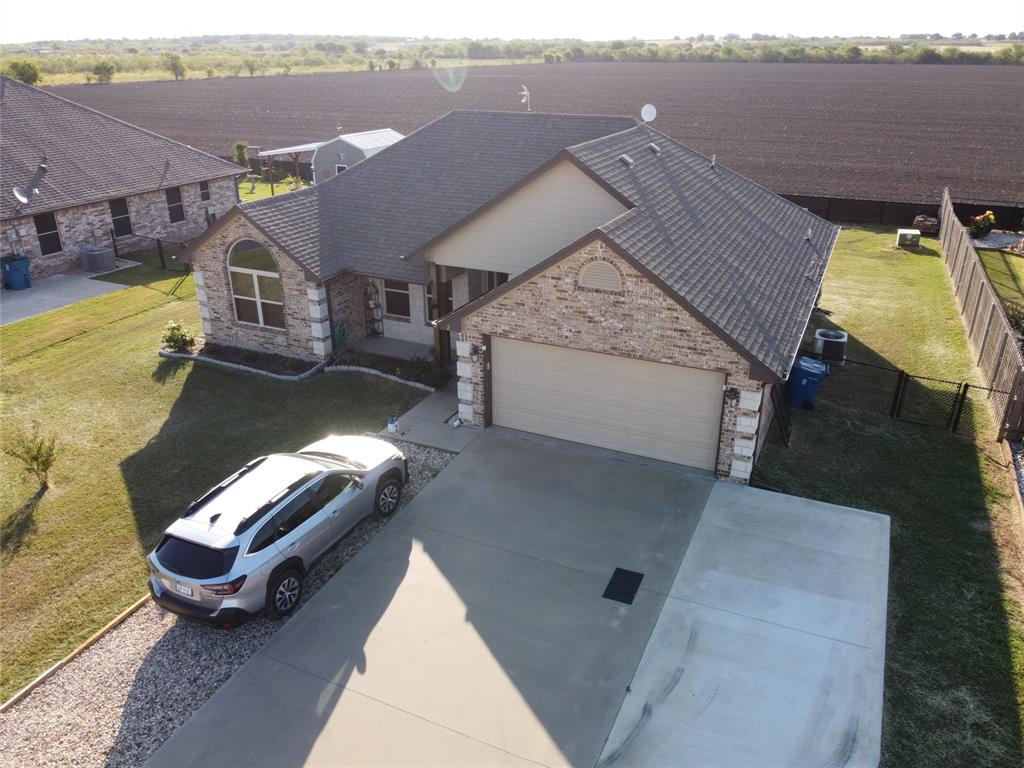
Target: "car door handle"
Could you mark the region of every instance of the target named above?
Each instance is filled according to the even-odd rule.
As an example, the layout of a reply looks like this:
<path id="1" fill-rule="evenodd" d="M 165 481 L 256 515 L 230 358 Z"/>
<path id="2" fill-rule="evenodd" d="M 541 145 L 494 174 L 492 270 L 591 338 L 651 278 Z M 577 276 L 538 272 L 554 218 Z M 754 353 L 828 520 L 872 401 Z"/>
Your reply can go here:
<path id="1" fill-rule="evenodd" d="M 299 545 L 300 542 L 297 540 L 293 542 L 286 548 L 286 552 L 291 552 L 295 550 Z"/>
<path id="2" fill-rule="evenodd" d="M 339 507 L 334 510 L 327 515 L 332 518 L 337 516 L 339 513 L 341 508 Z"/>

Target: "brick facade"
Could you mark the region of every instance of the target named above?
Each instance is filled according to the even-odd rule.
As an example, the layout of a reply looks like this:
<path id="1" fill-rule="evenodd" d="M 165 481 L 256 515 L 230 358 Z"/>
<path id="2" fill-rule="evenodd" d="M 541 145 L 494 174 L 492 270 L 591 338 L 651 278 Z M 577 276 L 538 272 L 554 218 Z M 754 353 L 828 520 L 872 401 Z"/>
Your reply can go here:
<path id="1" fill-rule="evenodd" d="M 237 215 L 227 222 L 192 252 L 192 262 L 205 337 L 210 342 L 309 360 L 322 360 L 330 353 L 330 326 L 326 304 L 326 291 L 317 283 L 309 279 L 301 267 L 261 234 L 244 216 Z M 228 254 L 233 244 L 244 239 L 253 239 L 264 245 L 276 261 L 283 288 L 284 330 L 240 322 L 236 319 L 228 272 Z"/>
<path id="2" fill-rule="evenodd" d="M 347 344 L 352 345 L 366 337 L 368 330 L 366 326 L 366 311 L 368 278 L 356 275 L 344 275 L 329 282 L 331 307 L 335 323 L 340 323 L 348 330 Z"/>
<path id="3" fill-rule="evenodd" d="M 752 466 L 764 384 L 751 376 L 749 363 L 648 279 L 599 241 L 595 241 L 462 319 L 459 336 L 459 344 L 460 415 L 467 424 L 483 426 L 485 406 L 483 356 L 474 362 L 469 355 L 469 344 L 481 344 L 485 334 L 659 362 L 718 371 L 726 374 L 717 474 L 739 482 L 747 482 Z M 576 280 L 581 266 L 596 259 L 606 259 L 615 266 L 623 277 L 623 291 L 617 292 L 580 288 Z"/>
<path id="4" fill-rule="evenodd" d="M 63 251 L 45 256 L 41 255 L 33 217 L 28 216 L 6 220 L 2 223 L 3 234 L 0 238 L 4 254 L 16 249 L 30 258 L 30 272 L 33 277 L 42 277 L 76 269 L 79 265 L 79 247 L 92 244 L 110 246 L 112 221 L 108 201 L 94 203 L 54 211 Z M 165 190 L 160 190 L 127 197 L 129 213 L 134 233 L 151 237 L 172 237 L 183 238 L 194 236 L 207 227 L 207 212 L 219 218 L 232 208 L 237 201 L 234 177 L 209 180 L 210 201 L 202 201 L 199 182 L 180 186 L 185 220 L 171 224 Z M 118 239 L 118 252 L 129 255 L 132 251 L 154 247 L 154 242 L 141 237 L 127 236 Z"/>

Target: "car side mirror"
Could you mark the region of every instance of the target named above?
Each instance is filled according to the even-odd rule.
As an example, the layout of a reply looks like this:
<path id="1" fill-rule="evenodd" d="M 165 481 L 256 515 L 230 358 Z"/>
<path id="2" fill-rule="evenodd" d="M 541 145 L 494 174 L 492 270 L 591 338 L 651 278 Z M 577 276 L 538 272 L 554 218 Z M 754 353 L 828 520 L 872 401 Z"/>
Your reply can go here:
<path id="1" fill-rule="evenodd" d="M 362 489 L 364 486 L 364 482 L 359 478 L 354 476 L 353 480 L 355 485 L 357 489 Z"/>

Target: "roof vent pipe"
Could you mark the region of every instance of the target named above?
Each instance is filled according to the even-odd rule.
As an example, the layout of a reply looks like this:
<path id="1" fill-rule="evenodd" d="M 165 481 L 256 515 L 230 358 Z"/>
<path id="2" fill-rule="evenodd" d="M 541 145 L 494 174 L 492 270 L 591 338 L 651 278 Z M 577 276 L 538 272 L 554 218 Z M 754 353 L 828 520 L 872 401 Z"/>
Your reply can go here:
<path id="1" fill-rule="evenodd" d="M 711 167 L 714 168 L 716 167 L 716 156 L 717 155 L 713 154 L 711 160 Z"/>
<path id="2" fill-rule="evenodd" d="M 647 145 L 647 146 L 651 152 L 656 155 L 661 153 L 661 149 L 656 143 L 652 142 Z"/>
<path id="3" fill-rule="evenodd" d="M 627 154 L 623 153 L 617 158 L 629 167 L 633 166 L 635 161 Z"/>

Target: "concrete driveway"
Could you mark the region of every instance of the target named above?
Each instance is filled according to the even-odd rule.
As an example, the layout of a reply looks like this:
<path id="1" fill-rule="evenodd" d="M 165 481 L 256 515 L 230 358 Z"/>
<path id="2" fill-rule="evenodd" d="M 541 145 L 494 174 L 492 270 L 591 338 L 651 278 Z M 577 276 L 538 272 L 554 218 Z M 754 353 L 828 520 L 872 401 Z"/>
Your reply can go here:
<path id="1" fill-rule="evenodd" d="M 887 518 L 717 483 L 704 473 L 501 430 L 487 430 L 455 460 L 204 705 L 149 761 L 150 766 L 219 765 L 479 766 L 486 765 L 660 766 L 855 765 L 878 749 L 888 536 Z M 603 596 L 616 567 L 644 575 L 631 605 Z M 830 759 L 811 763 L 789 758 L 823 754 Z"/>
<path id="2" fill-rule="evenodd" d="M 709 474 L 664 465 L 619 460 L 609 453 L 561 443 L 487 431 L 465 450 L 201 708 L 151 759 L 149 766 L 215 765 L 595 765 L 656 622 L 714 481 Z M 644 578 L 631 606 L 602 597 L 616 567 L 642 573 Z"/>

